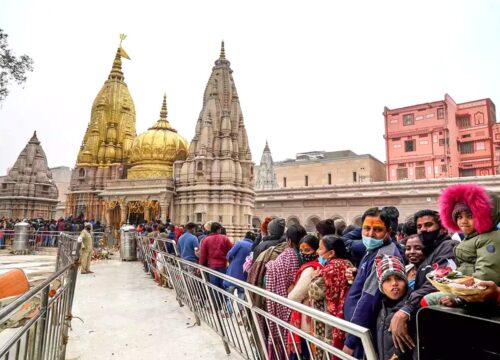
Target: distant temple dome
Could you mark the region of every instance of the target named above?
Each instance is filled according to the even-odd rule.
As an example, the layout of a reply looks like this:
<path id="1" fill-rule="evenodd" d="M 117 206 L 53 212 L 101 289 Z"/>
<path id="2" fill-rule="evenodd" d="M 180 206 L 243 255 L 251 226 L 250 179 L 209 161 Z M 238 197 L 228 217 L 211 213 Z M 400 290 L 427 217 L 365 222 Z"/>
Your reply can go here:
<path id="1" fill-rule="evenodd" d="M 178 160 L 186 160 L 189 144 L 170 124 L 167 119 L 167 115 L 166 96 L 164 96 L 162 108 L 160 114 L 160 119 L 149 129 L 135 138 L 129 153 L 129 160 L 130 168 L 128 172 L 127 178 L 131 179 L 161 177 L 169 177 L 173 176 L 173 163 Z"/>

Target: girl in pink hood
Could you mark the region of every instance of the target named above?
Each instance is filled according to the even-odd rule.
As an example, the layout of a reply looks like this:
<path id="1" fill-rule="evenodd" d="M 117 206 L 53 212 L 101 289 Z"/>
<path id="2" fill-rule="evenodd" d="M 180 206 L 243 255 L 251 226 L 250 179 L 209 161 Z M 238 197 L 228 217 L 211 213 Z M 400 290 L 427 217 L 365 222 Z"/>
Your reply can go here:
<path id="1" fill-rule="evenodd" d="M 497 197 L 491 197 L 483 187 L 476 184 L 457 184 L 444 189 L 439 199 L 439 209 L 441 221 L 446 228 L 452 231 L 461 232 L 466 236 L 454 250 L 458 269 L 463 275 L 470 276 L 485 281 L 494 281 L 498 286 L 500 282 L 500 231 L 496 228 L 499 221 L 499 213 L 496 207 Z M 457 306 L 460 302 L 457 297 L 451 296 L 442 297 L 431 294 L 426 299 L 429 305 L 439 299 L 440 304 L 451 306 Z"/>

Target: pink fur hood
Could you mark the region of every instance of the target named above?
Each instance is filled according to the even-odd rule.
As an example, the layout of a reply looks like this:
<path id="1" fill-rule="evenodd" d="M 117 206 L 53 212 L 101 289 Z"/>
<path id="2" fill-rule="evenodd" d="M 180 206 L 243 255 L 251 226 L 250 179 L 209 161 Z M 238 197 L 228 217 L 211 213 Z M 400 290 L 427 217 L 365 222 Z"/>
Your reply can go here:
<path id="1" fill-rule="evenodd" d="M 449 230 L 459 232 L 459 228 L 453 219 L 452 214 L 455 204 L 459 202 L 465 203 L 471 210 L 474 223 L 474 227 L 477 233 L 485 233 L 491 231 L 493 226 L 492 215 L 492 201 L 486 190 L 482 186 L 475 184 L 469 183 L 467 184 L 458 184 L 450 186 L 444 189 L 438 201 L 440 217 L 443 225 Z"/>

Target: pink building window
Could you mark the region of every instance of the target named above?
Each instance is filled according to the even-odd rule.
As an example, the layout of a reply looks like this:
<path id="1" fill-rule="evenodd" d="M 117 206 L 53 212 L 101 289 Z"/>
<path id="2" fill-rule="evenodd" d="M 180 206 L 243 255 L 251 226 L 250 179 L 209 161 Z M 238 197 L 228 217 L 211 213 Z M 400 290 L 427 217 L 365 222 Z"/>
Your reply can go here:
<path id="1" fill-rule="evenodd" d="M 403 125 L 405 126 L 409 125 L 413 125 L 414 123 L 414 115 L 412 114 L 407 114 L 403 116 Z"/>
<path id="2" fill-rule="evenodd" d="M 468 115 L 460 115 L 456 117 L 456 123 L 459 128 L 466 128 L 470 127 L 471 123 L 470 122 L 470 116 Z"/>
<path id="3" fill-rule="evenodd" d="M 464 142 L 459 144 L 459 150 L 461 154 L 470 154 L 474 152 L 474 142 L 470 141 L 471 142 Z"/>
<path id="4" fill-rule="evenodd" d="M 400 180 L 404 180 L 408 179 L 408 169 L 406 168 L 398 168 L 397 171 L 397 179 Z"/>
<path id="5" fill-rule="evenodd" d="M 437 109 L 437 118 L 440 119 L 444 119 L 445 112 L 443 107 Z"/>
<path id="6" fill-rule="evenodd" d="M 416 151 L 416 140 L 406 140 L 405 143 L 405 152 L 411 152 Z"/>

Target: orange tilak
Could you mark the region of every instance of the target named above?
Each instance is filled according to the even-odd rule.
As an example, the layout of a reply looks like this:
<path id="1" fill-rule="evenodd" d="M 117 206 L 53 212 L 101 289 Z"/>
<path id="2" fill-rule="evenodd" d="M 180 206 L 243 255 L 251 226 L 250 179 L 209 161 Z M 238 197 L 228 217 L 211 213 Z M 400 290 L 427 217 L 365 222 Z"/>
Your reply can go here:
<path id="1" fill-rule="evenodd" d="M 372 228 L 376 227 L 383 228 L 385 229 L 385 225 L 383 221 L 378 218 L 366 218 L 363 224 L 363 227 L 367 226 L 368 227 Z"/>

